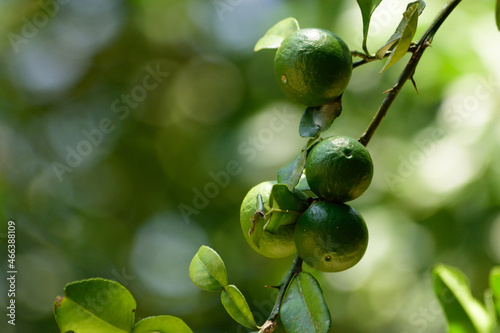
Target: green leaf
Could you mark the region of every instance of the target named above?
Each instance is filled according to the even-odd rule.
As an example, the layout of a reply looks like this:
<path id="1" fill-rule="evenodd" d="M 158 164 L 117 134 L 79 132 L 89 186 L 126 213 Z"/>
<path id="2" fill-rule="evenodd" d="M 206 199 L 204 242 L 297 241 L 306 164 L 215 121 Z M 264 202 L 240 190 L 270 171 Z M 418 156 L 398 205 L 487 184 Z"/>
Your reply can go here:
<path id="1" fill-rule="evenodd" d="M 288 225 L 296 223 L 302 212 L 308 207 L 307 202 L 307 196 L 295 188 L 294 193 L 290 192 L 287 185 L 278 183 L 278 184 L 273 185 L 269 199 L 271 210 L 271 216 L 269 220 L 266 224 L 263 229 L 272 234 L 276 234 L 281 225 Z"/>
<path id="2" fill-rule="evenodd" d="M 497 266 L 492 269 L 490 273 L 489 282 L 490 287 L 492 295 L 493 301 L 495 307 L 497 312 L 497 315 L 500 319 L 500 266 Z"/>
<path id="3" fill-rule="evenodd" d="M 360 8 L 362 14 L 363 28 L 363 48 L 366 53 L 366 44 L 369 27 L 370 22 L 372 14 L 379 4 L 380 4 L 381 0 L 357 0 L 357 2 Z"/>
<path id="4" fill-rule="evenodd" d="M 398 27 L 395 32 L 383 46 L 376 53 L 377 58 L 382 59 L 387 51 L 392 50 L 391 54 L 380 72 L 380 75 L 382 73 L 406 55 L 414 37 L 418 24 L 418 17 L 425 7 L 425 2 L 421 0 L 407 4 L 407 10 L 403 13 L 403 17 Z"/>
<path id="5" fill-rule="evenodd" d="M 310 191 L 310 187 L 305 176 L 305 174 L 302 174 L 302 175 L 297 185 L 296 184 L 296 189 L 297 189 L 303 192 L 306 191 Z"/>
<path id="6" fill-rule="evenodd" d="M 496 22 L 498 30 L 500 31 L 500 0 L 497 0 L 496 3 L 496 12 L 495 10 L 496 18 Z"/>
<path id="7" fill-rule="evenodd" d="M 307 150 L 305 147 L 294 160 L 284 167 L 278 171 L 277 177 L 278 183 L 282 183 L 287 185 L 289 190 L 293 192 L 295 187 L 298 183 L 303 173 L 305 166 L 307 154 Z"/>
<path id="8" fill-rule="evenodd" d="M 493 326 L 496 326 L 498 323 L 498 317 L 493 298 L 493 295 L 491 289 L 487 289 L 484 293 L 484 301 L 486 310 L 492 320 Z"/>
<path id="9" fill-rule="evenodd" d="M 493 326 L 492 319 L 482 304 L 472 296 L 467 278 L 461 271 L 453 267 L 444 265 L 438 265 L 433 270 L 435 292 L 447 318 L 449 326 L 449 333 L 469 332 L 486 333 L 491 333 Z"/>
<path id="10" fill-rule="evenodd" d="M 258 227 L 262 224 L 260 223 L 265 223 L 264 218 L 261 214 L 255 214 L 254 217 L 254 226 L 249 233 L 250 236 L 256 246 L 260 249 L 260 241 L 264 232 L 264 228 Z M 269 220 L 269 216 L 266 215 L 267 220 Z"/>
<path id="11" fill-rule="evenodd" d="M 249 307 L 249 306 L 244 297 L 237 287 L 233 285 L 229 285 L 224 290 L 221 295 L 221 301 L 224 307 L 231 317 L 240 324 L 248 328 L 254 329 L 258 329 L 257 325 Z"/>
<path id="12" fill-rule="evenodd" d="M 189 269 L 189 274 L 192 281 L 197 287 L 207 291 L 220 291 L 226 287 L 228 283 L 227 272 L 224 263 L 218 254 L 214 250 L 207 246 L 201 246 L 199 250 L 192 260 Z"/>
<path id="13" fill-rule="evenodd" d="M 79 333 L 115 333 L 132 332 L 134 326 L 136 306 L 135 300 L 129 291 L 122 285 L 114 281 L 98 278 L 78 281 L 66 285 L 64 289 L 64 297 L 58 297 L 54 304 L 54 315 L 61 332 L 73 331 Z"/>
<path id="14" fill-rule="evenodd" d="M 193 333 L 193 331 L 179 318 L 173 316 L 165 315 L 160 315 L 162 316 L 157 316 L 145 318 L 137 322 L 133 332 L 136 333 Z"/>
<path id="15" fill-rule="evenodd" d="M 297 21 L 294 17 L 290 17 L 280 21 L 267 31 L 264 36 L 259 39 L 254 48 L 254 52 L 257 52 L 263 49 L 277 49 L 281 44 L 284 38 L 295 31 L 299 30 L 299 26 Z"/>
<path id="16" fill-rule="evenodd" d="M 341 95 L 336 100 L 331 103 L 326 104 L 320 107 L 307 107 L 301 119 L 299 126 L 299 132 L 300 136 L 305 138 L 310 137 L 315 138 L 322 132 L 329 128 L 335 119 L 340 115 L 342 110 Z"/>
<path id="17" fill-rule="evenodd" d="M 287 332 L 316 333 L 325 333 L 329 330 L 331 323 L 330 313 L 324 300 L 322 291 L 316 279 L 310 273 L 304 272 L 300 272 L 293 280 L 289 286 L 281 306 L 280 315 L 283 324 Z"/>

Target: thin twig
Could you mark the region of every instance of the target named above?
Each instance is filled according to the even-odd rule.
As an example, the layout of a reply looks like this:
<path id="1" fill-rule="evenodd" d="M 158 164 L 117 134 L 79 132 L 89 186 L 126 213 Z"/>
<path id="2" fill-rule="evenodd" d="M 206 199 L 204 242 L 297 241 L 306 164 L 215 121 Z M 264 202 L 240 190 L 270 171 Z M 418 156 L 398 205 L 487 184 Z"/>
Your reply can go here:
<path id="1" fill-rule="evenodd" d="M 406 82 L 411 79 L 422 56 L 427 47 L 429 47 L 437 31 L 449 15 L 462 0 L 452 0 L 446 5 L 445 5 L 435 19 L 424 33 L 419 41 L 415 44 L 415 51 L 395 84 L 388 92 L 386 96 L 368 127 L 358 141 L 365 146 L 366 146 L 387 113 L 388 110 Z"/>
<path id="2" fill-rule="evenodd" d="M 273 308 L 268 318 L 261 328 L 259 332 L 262 333 L 269 333 L 273 332 L 276 326 L 276 321 L 278 317 L 281 306 L 285 293 L 293 279 L 297 274 L 301 272 L 302 268 L 302 259 L 297 254 L 290 267 L 288 271 L 282 280 L 279 285 L 279 292 Z"/>
<path id="3" fill-rule="evenodd" d="M 351 56 L 363 58 L 363 59 L 353 63 L 353 68 L 356 68 L 360 66 L 374 61 L 381 60 L 388 57 L 392 54 L 392 51 L 387 51 L 382 58 L 379 58 L 375 55 L 368 55 L 362 52 L 355 50 L 351 51 Z M 417 44 L 413 43 L 412 43 L 409 48 L 407 52 L 411 53 L 415 52 Z"/>

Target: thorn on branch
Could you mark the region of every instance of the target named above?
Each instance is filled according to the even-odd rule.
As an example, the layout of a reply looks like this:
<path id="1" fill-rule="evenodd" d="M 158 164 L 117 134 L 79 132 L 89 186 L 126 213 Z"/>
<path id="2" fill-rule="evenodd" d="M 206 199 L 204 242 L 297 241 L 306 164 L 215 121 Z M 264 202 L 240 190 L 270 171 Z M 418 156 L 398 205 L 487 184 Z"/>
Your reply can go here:
<path id="1" fill-rule="evenodd" d="M 419 94 L 419 92 L 415 81 L 413 75 L 410 77 L 411 83 L 412 81 L 413 86 L 415 89 L 417 94 Z"/>
<path id="2" fill-rule="evenodd" d="M 280 290 L 281 289 L 280 286 L 275 286 L 265 285 L 265 288 L 268 288 Z"/>

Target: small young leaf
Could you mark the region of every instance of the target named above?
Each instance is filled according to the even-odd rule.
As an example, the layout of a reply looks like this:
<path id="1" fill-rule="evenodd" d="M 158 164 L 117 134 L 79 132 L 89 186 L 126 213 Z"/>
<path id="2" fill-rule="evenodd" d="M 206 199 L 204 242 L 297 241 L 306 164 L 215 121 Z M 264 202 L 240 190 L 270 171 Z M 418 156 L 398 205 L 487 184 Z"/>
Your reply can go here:
<path id="1" fill-rule="evenodd" d="M 376 56 L 380 59 L 382 59 L 387 51 L 392 50 L 392 51 L 386 63 L 380 72 L 380 74 L 382 73 L 398 61 L 406 54 L 411 44 L 418 25 L 418 17 L 425 7 L 425 1 L 419 0 L 408 4 L 406 11 L 403 13 L 403 17 L 398 27 L 395 32 L 383 46 L 377 51 Z"/>
<path id="2" fill-rule="evenodd" d="M 482 304 L 472 296 L 466 276 L 459 270 L 453 267 L 442 265 L 438 265 L 433 270 L 435 292 L 447 318 L 449 326 L 449 333 L 461 332 L 491 333 L 493 325 L 492 319 Z"/>
<path id="3" fill-rule="evenodd" d="M 108 333 L 128 333 L 132 332 L 134 326 L 136 305 L 135 299 L 125 287 L 114 281 L 98 278 L 78 281 L 65 285 L 64 292 L 65 296 L 57 298 L 54 304 L 54 315 L 61 332 L 67 332 L 72 331 L 80 333 L 91 333 L 95 332 Z"/>
<path id="4" fill-rule="evenodd" d="M 497 0 L 496 3 L 496 19 L 497 29 L 500 30 L 500 0 Z"/>
<path id="5" fill-rule="evenodd" d="M 299 133 L 302 138 L 311 137 L 313 138 L 318 136 L 322 132 L 328 129 L 336 118 L 339 116 L 342 110 L 341 95 L 336 100 L 331 103 L 326 104 L 320 107 L 307 107 L 301 119 L 299 126 Z"/>
<path id="6" fill-rule="evenodd" d="M 134 329 L 133 333 L 193 333 L 193 331 L 179 318 L 173 316 L 165 315 L 158 316 L 145 318 L 137 322 Z"/>
<path id="7" fill-rule="evenodd" d="M 500 266 L 497 266 L 492 269 L 490 273 L 489 282 L 490 287 L 494 304 L 497 312 L 497 315 L 500 319 Z"/>
<path id="8" fill-rule="evenodd" d="M 207 291 L 220 291 L 226 287 L 228 283 L 227 272 L 224 263 L 218 254 L 212 249 L 206 246 L 201 246 L 199 250 L 192 260 L 189 269 L 189 274 L 192 281 L 197 287 Z"/>
<path id="9" fill-rule="evenodd" d="M 381 0 L 357 0 L 357 2 L 360 8 L 362 14 L 363 28 L 363 48 L 366 52 L 366 44 L 369 27 L 370 20 L 372 15 L 374 11 L 377 7 L 380 4 Z"/>
<path id="10" fill-rule="evenodd" d="M 276 234 L 280 226 L 294 224 L 298 219 L 303 211 L 308 207 L 307 202 L 307 197 L 300 191 L 296 189 L 293 193 L 289 191 L 287 185 L 278 183 L 278 184 L 273 185 L 269 199 L 271 209 L 271 215 L 269 220 L 264 227 L 264 230 L 272 234 Z"/>
<path id="11" fill-rule="evenodd" d="M 281 306 L 280 313 L 281 320 L 287 332 L 316 333 L 325 333 L 329 330 L 331 323 L 330 313 L 324 300 L 322 291 L 316 279 L 309 272 L 301 272 L 294 278 L 288 288 Z"/>
<path id="12" fill-rule="evenodd" d="M 263 49 L 277 49 L 281 44 L 284 38 L 295 31 L 299 30 L 299 26 L 297 21 L 294 17 L 290 17 L 280 21 L 267 31 L 264 36 L 259 39 L 254 48 L 254 52 L 257 52 Z"/>
<path id="13" fill-rule="evenodd" d="M 295 187 L 298 183 L 303 173 L 305 166 L 307 154 L 307 149 L 304 148 L 294 160 L 278 171 L 277 177 L 278 183 L 282 183 L 288 186 L 289 191 L 293 192 Z"/>
<path id="14" fill-rule="evenodd" d="M 228 285 L 222 293 L 221 296 L 221 301 L 224 307 L 230 316 L 236 321 L 240 324 L 248 328 L 254 329 L 258 328 L 252 313 L 247 302 L 246 302 L 245 298 L 236 286 L 232 285 Z"/>
<path id="15" fill-rule="evenodd" d="M 404 13 L 403 12 L 403 17 L 394 33 L 384 45 L 377 50 L 376 54 L 377 58 L 382 59 L 386 52 L 394 48 L 401 38 L 404 30 L 407 27 L 409 18 L 413 17 L 416 13 L 418 17 L 422 13 L 425 8 L 426 4 L 423 0 L 417 0 L 417 1 L 409 3 Z"/>

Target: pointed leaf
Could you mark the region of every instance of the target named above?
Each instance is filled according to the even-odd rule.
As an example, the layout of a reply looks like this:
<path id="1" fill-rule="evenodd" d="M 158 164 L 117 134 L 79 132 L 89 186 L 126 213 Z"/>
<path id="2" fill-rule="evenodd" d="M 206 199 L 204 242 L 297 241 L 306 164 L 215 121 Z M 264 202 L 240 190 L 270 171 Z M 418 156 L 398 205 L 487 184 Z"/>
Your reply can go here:
<path id="1" fill-rule="evenodd" d="M 377 58 L 382 59 L 386 52 L 394 48 L 401 38 L 402 35 L 405 28 L 408 24 L 408 20 L 413 14 L 416 8 L 419 16 L 425 8 L 425 2 L 422 0 L 418 0 L 408 4 L 406 9 L 404 13 L 403 12 L 403 17 L 394 33 L 384 45 L 380 47 L 376 54 Z M 417 8 L 414 7 L 417 6 Z"/>
<path id="2" fill-rule="evenodd" d="M 320 107 L 307 107 L 301 119 L 299 127 L 299 132 L 300 136 L 305 138 L 308 137 L 316 137 L 322 132 L 329 128 L 333 122 L 340 114 L 342 110 L 341 96 L 331 103 L 326 104 Z"/>
<path id="3" fill-rule="evenodd" d="M 498 30 L 500 30 L 500 0 L 497 0 L 496 3 L 496 22 Z"/>
<path id="4" fill-rule="evenodd" d="M 447 318 L 449 326 L 449 333 L 467 332 L 490 333 L 493 326 L 492 320 L 488 313 L 482 304 L 472 296 L 467 278 L 460 270 L 450 266 L 438 265 L 433 270 L 435 292 Z"/>
<path id="5" fill-rule="evenodd" d="M 254 52 L 257 52 L 263 49 L 277 49 L 281 44 L 284 38 L 295 31 L 299 30 L 299 26 L 297 21 L 294 17 L 290 17 L 280 21 L 267 31 L 264 36 L 259 39 L 254 48 Z"/>
<path id="6" fill-rule="evenodd" d="M 370 24 L 371 17 L 374 11 L 377 7 L 380 4 L 381 0 L 357 0 L 357 2 L 360 8 L 362 14 L 363 28 L 363 49 L 366 49 L 366 44 L 369 27 L 369 22 Z"/>
<path id="7" fill-rule="evenodd" d="M 419 0 L 408 4 L 406 11 L 403 14 L 403 18 L 400 23 L 394 34 L 389 38 L 388 42 L 377 51 L 376 56 L 380 59 L 382 59 L 387 51 L 392 50 L 391 54 L 380 72 L 380 74 L 397 62 L 406 55 L 414 37 L 418 24 L 418 17 L 425 7 L 425 1 Z"/>
<path id="8" fill-rule="evenodd" d="M 303 211 L 308 207 L 307 202 L 307 197 L 299 190 L 295 189 L 294 193 L 290 192 L 287 185 L 278 183 L 278 184 L 273 185 L 269 199 L 271 209 L 271 215 L 269 220 L 264 227 L 264 230 L 272 234 L 277 234 L 280 226 L 294 224 L 298 219 Z"/>
<path id="9" fill-rule="evenodd" d="M 229 285 L 224 290 L 221 295 L 221 301 L 224 307 L 230 316 L 236 321 L 240 324 L 248 328 L 257 329 L 257 325 L 249 307 L 249 306 L 244 297 L 237 287 L 233 285 Z"/>
<path id="10" fill-rule="evenodd" d="M 179 318 L 173 316 L 165 315 L 158 316 L 145 318 L 137 322 L 134 329 L 133 333 L 193 333 L 191 329 Z"/>
<path id="11" fill-rule="evenodd" d="M 224 263 L 218 254 L 214 250 L 207 246 L 201 246 L 199 250 L 192 260 L 189 269 L 189 274 L 192 281 L 197 287 L 207 291 L 220 291 L 226 287 L 228 283 L 227 272 Z"/>
<path id="12" fill-rule="evenodd" d="M 500 266 L 497 266 L 492 269 L 490 273 L 489 282 L 493 300 L 494 305 L 496 309 L 498 318 L 500 318 Z"/>
<path id="13" fill-rule="evenodd" d="M 54 315 L 61 332 L 67 332 L 72 331 L 80 333 L 92 333 L 96 332 L 105 333 L 117 333 L 132 332 L 134 326 L 136 306 L 135 300 L 128 290 L 120 284 L 114 281 L 97 278 L 78 281 L 66 285 L 64 291 L 65 296 L 57 298 L 54 304 Z"/>
<path id="14" fill-rule="evenodd" d="M 298 156 L 294 160 L 284 167 L 278 171 L 277 179 L 278 183 L 282 183 L 287 185 L 289 190 L 292 192 L 299 181 L 303 173 L 305 166 L 307 154 L 307 149 L 302 149 Z"/>
<path id="15" fill-rule="evenodd" d="M 283 324 L 287 332 L 316 333 L 325 333 L 329 330 L 331 323 L 330 313 L 324 300 L 322 291 L 316 279 L 309 272 L 301 272 L 291 282 L 285 295 L 281 306 L 280 315 Z"/>

